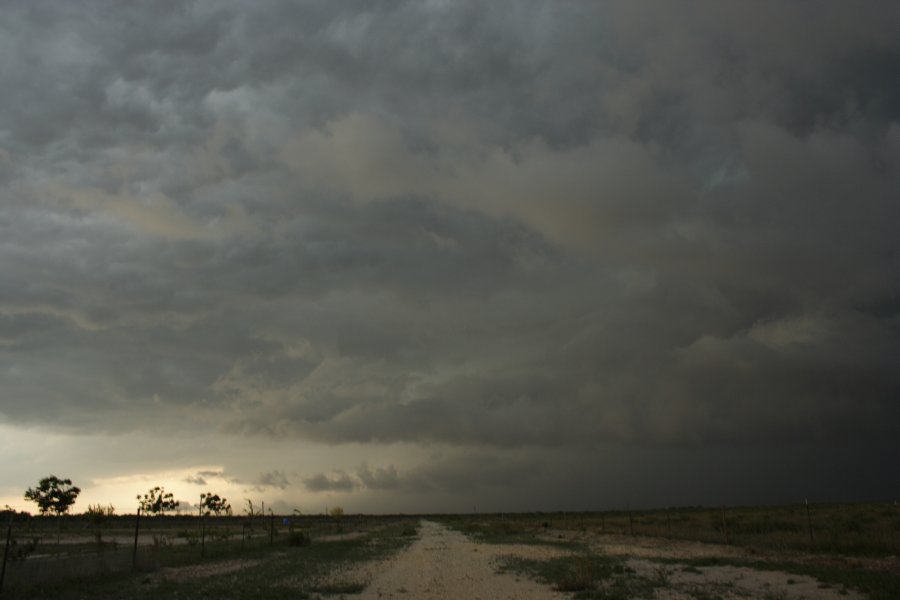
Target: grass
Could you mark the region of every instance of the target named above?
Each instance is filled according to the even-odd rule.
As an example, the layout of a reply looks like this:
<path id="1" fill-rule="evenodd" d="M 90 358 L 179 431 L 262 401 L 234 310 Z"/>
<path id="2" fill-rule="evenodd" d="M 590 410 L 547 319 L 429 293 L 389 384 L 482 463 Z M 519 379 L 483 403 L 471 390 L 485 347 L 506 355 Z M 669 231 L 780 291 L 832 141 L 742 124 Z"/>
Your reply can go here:
<path id="1" fill-rule="evenodd" d="M 408 523 L 398 523 L 354 539 L 330 542 L 316 542 L 303 546 L 290 546 L 285 535 L 278 544 L 246 547 L 242 553 L 237 545 L 232 553 L 219 553 L 215 560 L 199 560 L 196 549 L 186 546 L 164 549 L 165 566 L 205 566 L 214 567 L 225 559 L 245 568 L 187 578 L 163 577 L 156 573 L 160 564 L 150 564 L 146 573 L 126 572 L 76 578 L 50 585 L 36 585 L 16 590 L 3 591 L 4 597 L 28 600 L 48 597 L 71 600 L 89 597 L 100 600 L 116 598 L 153 599 L 176 597 L 182 599 L 215 597 L 219 600 L 250 598 L 308 598 L 312 593 L 343 594 L 359 593 L 366 585 L 361 581 L 333 581 L 331 574 L 352 565 L 389 555 L 406 546 L 413 538 L 403 532 L 410 527 Z"/>
<path id="2" fill-rule="evenodd" d="M 721 509 L 693 508 L 638 512 L 577 513 L 460 516 L 448 520 L 448 524 L 481 542 L 526 544 L 531 543 L 561 545 L 579 551 L 576 556 L 537 562 L 509 557 L 503 569 L 523 573 L 582 598 L 649 597 L 655 589 L 669 587 L 670 577 L 677 571 L 698 574 L 702 567 L 730 565 L 809 576 L 819 581 L 822 589 L 858 590 L 874 600 L 900 599 L 900 573 L 875 566 L 861 566 L 870 558 L 900 555 L 898 539 L 898 508 L 894 505 L 811 505 L 808 517 L 805 506 L 732 508 L 725 509 L 730 544 L 746 547 L 756 558 L 743 560 L 720 558 L 653 560 L 664 565 L 671 565 L 671 571 L 661 567 L 656 576 L 640 576 L 628 570 L 623 558 L 590 555 L 578 541 L 554 543 L 553 538 L 560 535 L 577 538 L 578 532 L 628 534 L 718 543 L 724 542 Z M 694 592 L 714 598 L 727 591 L 708 588 Z M 810 524 L 814 536 L 810 542 Z"/>
<path id="3" fill-rule="evenodd" d="M 857 504 L 812 504 L 807 508 L 804 504 L 777 506 L 745 507 L 725 507 L 728 544 L 768 550 L 795 550 L 815 553 L 875 557 L 900 555 L 900 505 L 892 504 L 861 503 Z M 616 511 L 573 513 L 524 513 L 500 515 L 475 515 L 447 517 L 444 521 L 447 525 L 474 536 L 481 541 L 502 543 L 520 537 L 520 543 L 530 543 L 526 538 L 541 530 L 550 533 L 556 531 L 607 533 L 680 539 L 712 543 L 725 543 L 726 528 L 722 526 L 722 507 L 683 507 L 677 508 L 637 511 Z"/>
<path id="4" fill-rule="evenodd" d="M 727 507 L 725 511 L 729 544 L 774 550 L 797 550 L 822 554 L 842 554 L 860 556 L 886 556 L 900 554 L 900 505 L 867 503 L 863 504 L 810 504 L 808 514 L 806 505 L 747 507 Z M 721 507 L 689 507 L 685 508 L 630 512 L 620 511 L 586 514 L 572 514 L 565 522 L 554 518 L 554 527 L 564 529 L 583 528 L 610 533 L 629 534 L 664 537 L 724 544 L 725 538 Z"/>
<path id="5" fill-rule="evenodd" d="M 347 582 L 327 583 L 319 585 L 314 585 L 309 589 L 320 594 L 330 595 L 359 594 L 366 588 L 365 582 L 352 581 L 354 582 Z"/>
<path id="6" fill-rule="evenodd" d="M 529 576 L 552 586 L 557 590 L 574 593 L 575 599 L 654 598 L 655 590 L 670 588 L 670 571 L 664 567 L 657 569 L 652 577 L 639 576 L 627 566 L 625 557 L 615 557 L 593 554 L 581 554 L 540 561 L 511 557 L 502 560 L 501 571 L 514 572 Z M 760 560 L 743 560 L 723 558 L 704 558 L 700 559 L 650 559 L 685 572 L 700 574 L 703 567 L 732 566 L 809 576 L 819 581 L 821 589 L 858 590 L 872 600 L 893 600 L 900 597 L 900 573 L 889 571 L 873 571 L 849 564 L 843 565 Z M 704 597 L 716 598 L 716 593 L 697 589 L 694 593 Z M 788 578 L 788 585 L 796 584 L 797 580 Z"/>
<path id="7" fill-rule="evenodd" d="M 535 527 L 527 521 L 518 519 L 493 519 L 489 518 L 481 520 L 457 517 L 441 519 L 443 524 L 467 535 L 478 542 L 490 544 L 520 544 L 553 546 L 573 550 L 579 550 L 583 548 L 583 544 L 574 541 L 563 539 L 553 539 L 543 535 L 543 529 Z"/>
<path id="8" fill-rule="evenodd" d="M 505 572 L 514 572 L 528 576 L 551 586 L 557 591 L 573 593 L 573 598 L 586 600 L 603 599 L 652 598 L 657 588 L 665 588 L 668 584 L 667 578 L 663 576 L 651 578 L 640 577 L 627 566 L 624 558 L 588 553 L 582 553 L 577 555 L 558 557 L 546 560 L 535 560 L 516 557 L 506 557 L 501 564 L 501 570 Z"/>
<path id="9" fill-rule="evenodd" d="M 334 533 L 334 523 L 324 518 L 291 521 L 306 537 L 290 536 L 287 528 L 276 531 L 274 546 L 269 543 L 270 519 L 233 518 L 207 521 L 204 561 L 195 539 L 196 518 L 147 519 L 141 530 L 142 540 L 158 537 L 160 544 L 140 546 L 141 564 L 148 573 L 132 574 L 128 537 L 133 534 L 133 518 L 112 519 L 103 529 L 104 551 L 92 540 L 90 528 L 75 517 L 62 521 L 62 544 L 55 544 L 58 522 L 34 518 L 13 528 L 22 550 L 35 538 L 39 540 L 33 553 L 52 557 L 10 562 L 4 597 L 112 598 L 207 597 L 303 597 L 317 593 L 340 595 L 358 593 L 363 581 L 337 581 L 324 575 L 339 567 L 393 552 L 417 537 L 410 520 L 344 517 L 341 525 L 349 531 L 368 532 L 362 538 L 324 543 L 316 542 L 317 536 Z M 573 556 L 546 561 L 508 560 L 505 569 L 526 573 L 579 598 L 645 597 L 668 585 L 675 572 L 695 573 L 705 566 L 733 565 L 815 577 L 823 588 L 860 590 L 875 600 L 900 598 L 900 573 L 858 565 L 891 563 L 867 559 L 900 555 L 900 506 L 884 504 L 846 505 L 791 506 L 727 508 L 725 512 L 729 543 L 746 548 L 752 559 L 657 560 L 662 566 L 655 575 L 642 569 L 642 576 L 629 569 L 622 558 L 593 555 L 579 538 L 580 533 L 649 536 L 723 544 L 722 509 L 696 507 L 652 511 L 443 516 L 441 522 L 483 543 L 548 545 L 572 550 Z M 254 566 L 218 576 L 177 582 L 164 581 L 153 573 L 160 568 L 194 565 L 241 559 Z M 55 576 L 66 563 L 73 566 L 60 584 L 17 585 L 16 577 L 31 567 L 39 583 L 47 572 Z M 719 590 L 707 589 L 701 593 L 716 598 Z M 181 541 L 181 545 L 167 545 L 162 539 Z"/>
<path id="10" fill-rule="evenodd" d="M 311 539 L 308 535 L 301 531 L 291 531 L 288 536 L 288 545 L 294 547 L 307 546 L 311 544 Z"/>

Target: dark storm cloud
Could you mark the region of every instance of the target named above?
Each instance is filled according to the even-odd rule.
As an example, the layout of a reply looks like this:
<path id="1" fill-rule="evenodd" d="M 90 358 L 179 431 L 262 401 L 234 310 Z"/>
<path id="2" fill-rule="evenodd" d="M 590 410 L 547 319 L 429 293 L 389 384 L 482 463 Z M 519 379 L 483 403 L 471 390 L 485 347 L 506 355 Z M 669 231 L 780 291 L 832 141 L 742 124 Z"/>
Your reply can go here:
<path id="1" fill-rule="evenodd" d="M 279 470 L 273 470 L 268 472 L 260 474 L 257 478 L 255 482 L 257 489 L 262 490 L 268 488 L 275 488 L 283 490 L 291 485 L 285 473 Z"/>
<path id="2" fill-rule="evenodd" d="M 377 467 L 373 469 L 363 462 L 352 475 L 343 471 L 335 471 L 330 474 L 320 473 L 303 479 L 304 486 L 309 491 L 318 493 L 323 492 L 337 492 L 348 493 L 358 490 L 381 491 L 395 491 L 403 489 L 407 491 L 415 489 L 411 482 L 402 477 L 395 466 Z"/>
<path id="3" fill-rule="evenodd" d="M 385 468 L 378 467 L 373 470 L 365 463 L 357 469 L 356 474 L 366 488 L 376 490 L 390 490 L 397 489 L 400 485 L 400 478 L 397 469 L 392 465 Z"/>
<path id="4" fill-rule="evenodd" d="M 900 433 L 900 245 L 895 231 L 900 218 L 900 57 L 900 8 L 894 2 L 820 2 L 814 6 L 776 2 L 695 2 L 676 6 L 630 2 L 462 2 L 244 3 L 240 2 L 30 3 L 4 8 L 0 26 L 0 364 L 3 419 L 88 432 L 213 427 L 227 433 L 304 437 L 331 443 L 400 441 L 553 453 L 614 442 L 640 447 L 747 447 L 842 440 L 862 455 Z M 303 484 L 312 491 L 443 489 L 435 480 L 479 479 L 464 467 L 415 479 L 405 466 L 310 477 Z M 480 481 L 519 471 L 512 456 Z M 273 470 L 256 484 L 284 488 L 287 478 Z"/>
<path id="5" fill-rule="evenodd" d="M 315 492 L 349 492 L 354 490 L 357 486 L 357 482 L 345 472 L 337 471 L 330 475 L 320 473 L 303 480 L 304 485 L 308 491 Z"/>
<path id="6" fill-rule="evenodd" d="M 190 475 L 184 479 L 185 482 L 197 485 L 208 485 L 209 481 L 215 479 L 223 481 L 227 481 L 233 483 L 242 483 L 239 479 L 231 477 L 227 477 L 224 471 L 217 471 L 206 470 L 200 471 L 193 475 Z M 271 473 L 260 476 L 259 481 L 266 479 L 272 481 L 277 480 L 280 473 Z M 259 485 L 263 485 L 261 482 Z"/>
<path id="7" fill-rule="evenodd" d="M 225 474 L 224 471 L 212 471 L 206 470 L 208 471 L 199 471 L 197 474 L 198 477 L 221 478 L 225 478 Z"/>
<path id="8" fill-rule="evenodd" d="M 878 445 L 871 461 L 861 464 L 845 446 L 824 448 L 817 445 L 796 444 L 753 448 L 753 453 L 736 446 L 708 447 L 650 447 L 646 445 L 599 444 L 590 452 L 565 447 L 554 451 L 525 449 L 506 452 L 473 450 L 424 462 L 413 470 L 400 472 L 400 489 L 413 497 L 433 499 L 454 512 L 506 512 L 512 507 L 522 510 L 589 510 L 603 507 L 619 509 L 657 507 L 662 504 L 693 505 L 756 503 L 799 503 L 807 496 L 841 502 L 858 498 L 858 490 L 867 488 L 874 497 L 892 498 L 891 463 L 899 456 L 895 444 Z M 367 501 L 375 503 L 378 497 L 370 494 Z"/>

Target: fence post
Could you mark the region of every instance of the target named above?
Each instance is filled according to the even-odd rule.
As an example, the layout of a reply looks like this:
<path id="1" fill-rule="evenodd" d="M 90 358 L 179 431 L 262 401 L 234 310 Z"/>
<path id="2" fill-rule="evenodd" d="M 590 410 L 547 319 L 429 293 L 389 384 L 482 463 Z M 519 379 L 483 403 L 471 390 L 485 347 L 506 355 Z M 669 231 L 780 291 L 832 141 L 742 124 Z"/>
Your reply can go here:
<path id="1" fill-rule="evenodd" d="M 2 593 L 4 578 L 5 580 L 5 572 L 11 539 L 12 520 L 12 513 L 10 513 L 6 537 L 3 560 L 2 563 L 2 568 L 0 568 L 0 593 Z"/>
<path id="2" fill-rule="evenodd" d="M 206 526 L 205 528 L 206 519 L 206 515 L 201 516 L 201 557 L 205 557 L 205 534 Z"/>
<path id="3" fill-rule="evenodd" d="M 671 533 L 670 512 L 668 506 L 666 509 L 666 519 L 667 533 L 667 537 L 670 538 L 672 537 Z"/>
<path id="4" fill-rule="evenodd" d="M 808 525 L 808 529 L 810 544 L 812 545 L 814 542 L 813 530 L 812 525 L 809 505 L 808 498 L 804 500 L 805 502 L 806 513 Z"/>
<path id="5" fill-rule="evenodd" d="M 629 534 L 630 536 L 634 536 L 633 522 L 633 517 L 629 507 L 628 511 L 629 527 Z"/>
<path id="6" fill-rule="evenodd" d="M 274 513 L 273 513 L 270 508 L 270 544 L 271 546 L 274 542 L 274 530 L 275 524 Z"/>
<path id="7" fill-rule="evenodd" d="M 56 520 L 57 526 L 57 539 L 56 554 L 55 558 L 58 559 L 60 558 L 61 548 L 60 543 L 61 545 L 61 513 L 57 512 L 57 516 Z"/>
<path id="8" fill-rule="evenodd" d="M 724 504 L 721 507 L 721 514 L 725 544 L 730 545 L 728 530 L 727 523 L 726 514 Z"/>
<path id="9" fill-rule="evenodd" d="M 139 507 L 137 511 L 136 517 L 133 550 L 133 569 L 137 569 L 137 556 L 139 533 L 139 527 L 141 512 L 141 507 Z"/>

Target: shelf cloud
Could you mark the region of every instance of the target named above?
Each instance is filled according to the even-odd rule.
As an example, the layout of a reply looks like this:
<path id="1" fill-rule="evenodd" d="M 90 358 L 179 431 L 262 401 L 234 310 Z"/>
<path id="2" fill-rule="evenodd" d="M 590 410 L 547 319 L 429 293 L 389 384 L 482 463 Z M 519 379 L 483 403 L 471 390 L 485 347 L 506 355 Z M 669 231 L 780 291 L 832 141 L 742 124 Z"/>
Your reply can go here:
<path id="1" fill-rule="evenodd" d="M 900 455 L 900 81 L 900 6 L 882 1 L 641 3 L 637 2 L 195 2 L 71 3 L 49 0 L 6 7 L 0 25 L 0 420 L 8 429 L 65 437 L 70 473 L 128 476 L 128 466 L 79 461 L 89 437 L 134 435 L 194 454 L 189 464 L 220 464 L 232 476 L 300 505 L 307 494 L 337 494 L 348 507 L 426 511 L 458 506 L 442 499 L 464 492 L 505 508 L 556 508 L 582 492 L 584 507 L 622 502 L 716 501 L 740 485 L 714 458 L 728 455 L 766 502 L 815 490 L 823 499 L 897 497 L 893 468 Z M 687 495 L 664 475 L 692 463 L 718 472 Z M 43 474 L 14 471 L 0 497 L 12 499 Z M 187 484 L 213 485 L 222 473 L 195 473 Z M 589 480 L 617 476 L 627 494 Z M 832 473 L 802 466 L 820 460 L 836 465 Z"/>

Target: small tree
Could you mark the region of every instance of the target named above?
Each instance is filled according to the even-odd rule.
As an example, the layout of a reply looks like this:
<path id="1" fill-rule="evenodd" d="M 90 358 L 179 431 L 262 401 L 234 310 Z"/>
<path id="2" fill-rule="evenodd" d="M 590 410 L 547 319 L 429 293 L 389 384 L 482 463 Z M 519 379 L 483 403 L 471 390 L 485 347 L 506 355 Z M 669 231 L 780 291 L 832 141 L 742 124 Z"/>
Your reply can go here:
<path id="1" fill-rule="evenodd" d="M 231 516 L 232 508 L 226 498 L 222 498 L 217 495 L 210 492 L 201 494 L 200 510 L 201 516 L 213 514 L 218 517 L 223 513 Z"/>
<path id="2" fill-rule="evenodd" d="M 344 509 L 341 507 L 335 507 L 330 510 L 330 515 L 336 523 L 336 530 L 341 533 L 343 530 L 342 520 L 344 516 Z"/>
<path id="3" fill-rule="evenodd" d="M 72 484 L 71 479 L 61 479 L 53 475 L 51 475 L 40 480 L 37 488 L 28 488 L 24 495 L 25 499 L 36 503 L 41 514 L 55 513 L 58 517 L 66 513 L 74 503 L 81 490 Z"/>
<path id="4" fill-rule="evenodd" d="M 264 516 L 265 512 L 264 507 L 264 502 L 262 502 L 262 506 L 259 510 L 255 509 L 253 503 L 251 499 L 244 499 L 247 504 L 247 508 L 244 509 L 244 513 L 251 518 L 257 516 Z"/>
<path id="5" fill-rule="evenodd" d="M 166 512 L 175 510 L 180 505 L 180 501 L 174 500 L 173 493 L 166 493 L 164 487 L 156 486 L 142 496 L 138 494 L 137 498 L 141 511 L 159 516 Z"/>
<path id="6" fill-rule="evenodd" d="M 89 505 L 85 514 L 90 520 L 94 529 L 95 540 L 99 547 L 102 545 L 102 527 L 108 518 L 115 514 L 115 509 L 113 505 L 102 506 L 99 503 L 95 505 Z"/>

